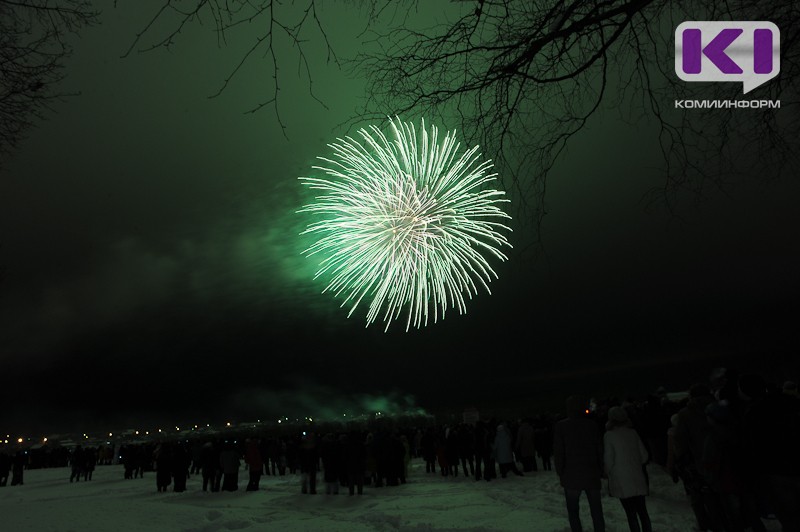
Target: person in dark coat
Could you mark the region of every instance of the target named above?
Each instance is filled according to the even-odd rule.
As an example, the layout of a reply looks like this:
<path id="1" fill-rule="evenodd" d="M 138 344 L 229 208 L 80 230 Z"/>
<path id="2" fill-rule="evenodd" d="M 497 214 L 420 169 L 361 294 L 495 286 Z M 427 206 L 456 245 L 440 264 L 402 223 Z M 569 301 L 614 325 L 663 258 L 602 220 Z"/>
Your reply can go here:
<path id="1" fill-rule="evenodd" d="M 426 473 L 436 473 L 436 440 L 434 431 L 432 427 L 428 427 L 420 440 L 421 453 L 426 465 Z"/>
<path id="2" fill-rule="evenodd" d="M 271 459 L 270 454 L 271 446 L 270 442 L 268 438 L 261 438 L 258 442 L 258 447 L 262 460 L 263 465 L 262 470 L 262 474 L 266 475 L 270 475 L 270 463 Z"/>
<path id="3" fill-rule="evenodd" d="M 285 442 L 285 454 L 287 466 L 290 474 L 294 475 L 299 467 L 300 455 L 299 449 L 300 443 L 298 438 L 288 438 Z"/>
<path id="4" fill-rule="evenodd" d="M 375 478 L 375 487 L 383 487 L 387 481 L 388 471 L 390 467 L 390 446 L 388 440 L 388 435 L 385 430 L 379 429 L 374 434 L 373 447 L 376 467 Z"/>
<path id="5" fill-rule="evenodd" d="M 759 488 L 761 497 L 774 512 L 783 530 L 800 531 L 800 436 L 800 401 L 797 396 L 796 385 L 790 381 L 785 382 L 781 388 L 768 386 L 764 383 L 744 377 L 739 384 L 741 394 L 747 398 L 741 432 L 744 436 L 745 462 L 751 464 L 753 484 Z"/>
<path id="6" fill-rule="evenodd" d="M 7 485 L 8 480 L 12 465 L 12 459 L 6 453 L 0 452 L 0 487 L 3 487 Z"/>
<path id="7" fill-rule="evenodd" d="M 471 425 L 467 424 L 461 424 L 459 431 L 459 447 L 458 452 L 465 476 L 467 477 L 475 475 L 474 459 L 475 455 L 473 430 Z"/>
<path id="8" fill-rule="evenodd" d="M 172 461 L 171 450 L 169 444 L 163 441 L 155 450 L 154 455 L 156 466 L 156 472 L 157 492 L 166 492 L 169 485 L 170 485 L 172 476 Z"/>
<path id="9" fill-rule="evenodd" d="M 280 450 L 281 444 L 280 438 L 273 437 L 268 439 L 267 448 L 267 457 L 265 457 L 265 468 L 268 469 L 267 473 L 275 477 L 278 473 L 278 466 L 280 465 L 281 455 L 282 454 Z M 283 475 L 284 472 L 282 468 L 279 474 Z"/>
<path id="10" fill-rule="evenodd" d="M 400 473 L 400 483 L 405 484 L 409 474 L 409 468 L 412 456 L 411 444 L 410 443 L 407 434 L 402 433 L 399 437 L 403 452 L 402 459 L 402 467 Z"/>
<path id="11" fill-rule="evenodd" d="M 535 437 L 535 430 L 530 419 L 524 419 L 517 431 L 515 446 L 515 450 L 522 464 L 523 472 L 530 472 L 537 471 Z"/>
<path id="12" fill-rule="evenodd" d="M 745 530 L 744 517 L 742 511 L 741 497 L 743 488 L 743 482 L 738 465 L 743 457 L 740 440 L 736 431 L 736 423 L 733 412 L 726 405 L 719 402 L 712 402 L 706 408 L 706 414 L 711 424 L 711 431 L 705 441 L 702 466 L 706 480 L 711 488 L 720 504 L 722 525 L 724 530 L 733 532 Z"/>
<path id="13" fill-rule="evenodd" d="M 325 486 L 327 495 L 338 495 L 340 475 L 342 467 L 343 451 L 338 438 L 334 433 L 327 433 L 323 438 L 320 447 L 320 456 L 322 464 Z"/>
<path id="14" fill-rule="evenodd" d="M 484 477 L 486 481 L 497 478 L 496 457 L 496 450 L 495 445 L 497 421 L 495 418 L 491 418 L 486 426 L 486 450 L 487 464 L 484 473 Z"/>
<path id="15" fill-rule="evenodd" d="M 365 471 L 365 483 L 372 485 L 377 487 L 377 463 L 374 437 L 374 433 L 368 432 L 365 438 L 365 462 L 366 466 Z"/>
<path id="16" fill-rule="evenodd" d="M 193 440 L 191 447 L 191 462 L 190 475 L 196 475 L 201 473 L 202 464 L 201 460 L 202 448 L 202 442 L 198 440 Z"/>
<path id="17" fill-rule="evenodd" d="M 491 479 L 489 472 L 489 465 L 490 455 L 489 446 L 487 440 L 487 431 L 485 422 L 478 420 L 473 430 L 473 435 L 475 458 L 475 481 L 483 479 L 485 475 L 487 481 Z"/>
<path id="18" fill-rule="evenodd" d="M 201 465 L 201 472 L 203 480 L 203 491 L 208 491 L 209 489 L 213 492 L 218 492 L 220 488 L 221 475 L 221 471 L 219 451 L 217 447 L 213 441 L 209 441 L 203 444 L 200 457 Z"/>
<path id="19" fill-rule="evenodd" d="M 319 465 L 319 452 L 316 435 L 313 431 L 303 432 L 299 449 L 299 462 L 301 474 L 301 493 L 306 494 L 316 494 L 316 476 Z"/>
<path id="20" fill-rule="evenodd" d="M 435 440 L 437 460 L 440 470 L 442 476 L 448 476 L 450 469 L 448 461 L 447 448 L 447 437 L 445 429 L 441 428 L 438 432 Z"/>
<path id="21" fill-rule="evenodd" d="M 553 421 L 548 415 L 540 416 L 537 420 L 535 441 L 536 451 L 542 462 L 542 469 L 545 471 L 552 471 L 553 441 Z"/>
<path id="22" fill-rule="evenodd" d="M 287 442 L 282 437 L 277 440 L 277 457 L 278 472 L 280 476 L 284 476 L 286 473 L 286 469 L 289 463 L 287 447 L 288 447 Z"/>
<path id="23" fill-rule="evenodd" d="M 245 443 L 245 461 L 248 466 L 249 476 L 249 480 L 245 491 L 255 491 L 259 490 L 259 485 L 264 465 L 264 461 L 261 452 L 261 447 L 256 439 L 248 439 Z"/>
<path id="24" fill-rule="evenodd" d="M 12 467 L 11 486 L 19 485 L 23 485 L 23 474 L 24 470 L 27 460 L 27 455 L 22 451 L 18 451 L 12 460 Z"/>
<path id="25" fill-rule="evenodd" d="M 395 486 L 406 483 L 405 474 L 406 445 L 403 442 L 401 435 L 398 431 L 393 431 L 386 439 L 388 461 L 386 482 L 388 486 Z"/>
<path id="26" fill-rule="evenodd" d="M 596 422 L 584 415 L 587 403 L 583 397 L 570 395 L 566 402 L 567 418 L 556 423 L 554 431 L 554 459 L 557 474 L 564 489 L 569 521 L 572 532 L 582 532 L 582 526 L 579 513 L 579 502 L 581 493 L 586 493 L 595 532 L 605 532 L 605 526 L 600 491 L 603 472 L 602 461 L 603 451 Z"/>
<path id="27" fill-rule="evenodd" d="M 458 428 L 454 426 L 447 431 L 445 445 L 446 461 L 448 465 L 448 474 L 457 478 L 458 474 L 460 461 L 459 452 L 459 443 Z"/>
<path id="28" fill-rule="evenodd" d="M 152 470 L 152 457 L 149 453 L 147 447 L 144 445 L 140 444 L 136 446 L 135 453 L 135 465 L 133 474 L 133 478 L 143 478 L 143 474 L 145 470 Z"/>
<path id="29" fill-rule="evenodd" d="M 84 451 L 81 445 L 77 445 L 73 451 L 70 459 L 71 467 L 70 483 L 75 482 L 79 482 L 82 475 L 84 464 Z"/>
<path id="30" fill-rule="evenodd" d="M 714 401 L 709 386 L 700 383 L 690 386 L 688 403 L 678 413 L 673 435 L 675 466 L 679 477 L 682 481 L 700 530 L 721 530 L 723 526 L 722 508 L 717 497 L 709 485 L 703 463 L 705 444 L 711 433 L 711 426 L 705 411 L 706 407 Z"/>
<path id="31" fill-rule="evenodd" d="M 184 492 L 186 489 L 186 484 L 189 473 L 190 463 L 191 459 L 188 451 L 184 445 L 179 443 L 173 447 L 172 460 L 173 490 L 176 492 Z"/>
<path id="32" fill-rule="evenodd" d="M 97 452 L 95 448 L 89 447 L 84 450 L 83 459 L 84 457 L 83 471 L 84 481 L 92 480 L 93 470 L 94 472 L 97 460 Z"/>
<path id="33" fill-rule="evenodd" d="M 132 455 L 133 450 L 130 445 L 123 445 L 120 449 L 120 460 L 123 465 L 124 469 L 124 479 L 132 479 L 133 477 L 134 466 L 133 453 Z"/>
<path id="34" fill-rule="evenodd" d="M 349 494 L 353 496 L 357 488 L 358 495 L 362 495 L 366 466 L 366 449 L 364 439 L 361 434 L 355 431 L 351 431 L 347 437 L 344 444 L 345 448 L 344 452 L 345 456 L 345 466 L 348 482 Z"/>

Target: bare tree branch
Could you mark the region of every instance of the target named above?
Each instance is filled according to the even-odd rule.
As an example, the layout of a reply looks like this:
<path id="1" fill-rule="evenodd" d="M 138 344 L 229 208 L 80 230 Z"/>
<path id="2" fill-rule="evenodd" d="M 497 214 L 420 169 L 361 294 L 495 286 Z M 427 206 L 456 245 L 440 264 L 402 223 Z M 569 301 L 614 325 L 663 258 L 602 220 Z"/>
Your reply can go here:
<path id="1" fill-rule="evenodd" d="M 547 177 L 568 143 L 592 118 L 600 108 L 616 108 L 633 119 L 653 116 L 659 126 L 656 138 L 665 164 L 663 188 L 657 194 L 671 209 L 684 190 L 699 198 L 711 187 L 722 190 L 738 176 L 753 173 L 742 161 L 756 162 L 763 176 L 776 176 L 797 158 L 799 119 L 778 120 L 796 112 L 798 75 L 797 39 L 800 7 L 790 0 L 758 4 L 744 0 L 676 3 L 665 0 L 574 0 L 568 1 L 488 0 L 464 0 L 460 17 L 424 30 L 395 24 L 387 30 L 367 32 L 366 49 L 348 64 L 354 72 L 368 77 L 367 104 L 353 120 L 384 119 L 386 115 L 433 115 L 446 124 L 457 120 L 468 142 L 481 144 L 485 153 L 492 154 L 509 191 L 513 191 L 524 218 L 539 227 L 546 212 L 545 197 Z M 684 83 L 674 75 L 674 29 L 683 20 L 770 20 L 782 30 L 781 74 L 765 86 L 758 99 L 781 99 L 781 112 L 741 112 L 717 109 L 684 111 L 674 109 L 675 99 L 735 99 L 741 96 L 741 85 Z"/>
<path id="2" fill-rule="evenodd" d="M 188 25 L 195 24 L 203 25 L 205 20 L 209 20 L 216 37 L 218 46 L 227 46 L 227 37 L 230 31 L 239 29 L 244 25 L 261 28 L 254 41 L 236 62 L 216 92 L 208 97 L 214 98 L 222 94 L 241 73 L 247 64 L 262 58 L 267 60 L 272 71 L 272 85 L 269 97 L 258 103 L 246 112 L 254 113 L 268 107 L 272 109 L 286 139 L 287 127 L 280 113 L 280 91 L 279 74 L 285 63 L 276 51 L 277 39 L 286 39 L 296 54 L 298 71 L 307 76 L 309 95 L 325 108 L 325 104 L 314 94 L 312 74 L 306 51 L 307 41 L 306 34 L 311 34 L 309 38 L 317 38 L 324 42 L 328 61 L 338 63 L 338 59 L 329 41 L 328 35 L 320 19 L 317 9 L 318 0 L 306 0 L 298 10 L 298 3 L 293 2 L 288 6 L 278 0 L 225 0 L 163 0 L 162 4 L 142 30 L 138 32 L 123 57 L 130 55 L 134 50 L 144 53 L 161 48 L 170 48 Z M 163 26 L 170 28 L 164 33 L 159 33 L 157 28 Z"/>
<path id="3" fill-rule="evenodd" d="M 99 15 L 89 0 L 0 0 L 0 165 L 15 149 L 38 118 L 42 119 L 54 101 L 62 99 L 69 95 L 59 91 L 58 84 L 64 77 L 63 67 L 66 59 L 72 51 L 65 38 L 69 34 L 77 33 L 83 27 L 97 23 Z"/>
<path id="4" fill-rule="evenodd" d="M 480 145 L 492 157 L 523 218 L 538 227 L 546 213 L 547 180 L 557 159 L 601 109 L 616 109 L 627 121 L 653 117 L 657 127 L 651 142 L 658 144 L 663 160 L 664 185 L 650 197 L 672 209 L 685 192 L 700 199 L 711 189 L 725 190 L 741 176 L 754 172 L 743 161 L 757 162 L 761 176 L 778 176 L 797 156 L 798 120 L 782 118 L 797 112 L 799 4 L 790 0 L 762 3 L 734 0 L 673 2 L 661 0 L 451 0 L 461 10 L 454 19 L 422 29 L 410 23 L 422 5 L 416 0 L 352 2 L 368 16 L 362 51 L 349 64 L 353 73 L 367 77 L 366 104 L 346 125 L 393 115 L 428 116 L 447 124 L 458 123 L 467 142 Z M 322 0 L 306 0 L 290 9 L 277 0 L 163 0 L 160 8 L 135 39 L 127 53 L 170 47 L 189 24 L 210 20 L 220 46 L 226 45 L 229 32 L 251 23 L 262 29 L 211 98 L 223 93 L 250 62 L 265 57 L 274 75 L 270 95 L 247 112 L 271 107 L 286 136 L 286 125 L 281 117 L 279 74 L 286 63 L 276 52 L 275 39 L 288 39 L 296 53 L 299 74 L 307 76 L 309 92 L 315 99 L 304 31 L 324 42 L 330 60 L 338 62 L 316 8 Z M 781 99 L 781 112 L 682 111 L 674 108 L 674 99 L 735 99 L 741 96 L 739 84 L 683 83 L 674 74 L 674 29 L 683 20 L 770 20 L 782 30 L 781 74 L 762 88 L 758 98 Z M 155 27 L 170 28 L 160 35 Z"/>

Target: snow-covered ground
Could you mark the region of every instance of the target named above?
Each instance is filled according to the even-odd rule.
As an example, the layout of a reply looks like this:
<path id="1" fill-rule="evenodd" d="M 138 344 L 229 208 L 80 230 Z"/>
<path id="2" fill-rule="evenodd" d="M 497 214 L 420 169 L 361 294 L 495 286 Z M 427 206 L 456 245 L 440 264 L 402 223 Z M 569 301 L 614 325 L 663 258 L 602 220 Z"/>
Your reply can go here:
<path id="1" fill-rule="evenodd" d="M 345 489 L 338 495 L 324 495 L 324 484 L 318 484 L 318 495 L 300 495 L 300 474 L 281 477 L 263 476 L 259 492 L 245 492 L 246 471 L 240 473 L 240 490 L 236 492 L 202 492 L 200 476 L 190 478 L 184 493 L 157 493 L 154 472 L 146 473 L 144 478 L 124 480 L 122 465 L 98 466 L 92 481 L 70 484 L 68 468 L 25 470 L 24 485 L 0 488 L 0 530 L 12 532 L 32 532 L 63 531 L 90 532 L 167 531 L 210 532 L 231 530 L 312 531 L 435 531 L 454 530 L 477 531 L 569 531 L 563 496 L 555 472 L 534 472 L 522 477 L 511 476 L 488 482 L 426 474 L 421 459 L 412 462 L 408 483 L 396 487 L 366 488 L 363 495 L 350 497 Z M 681 485 L 674 483 L 658 466 L 650 468 L 651 494 L 646 500 L 655 532 L 685 532 L 694 530 L 694 520 Z M 620 502 L 603 494 L 603 506 L 608 532 L 626 532 L 628 528 Z M 592 529 L 586 499 L 581 499 L 581 512 L 584 530 Z M 777 522 L 766 522 L 768 530 L 780 530 Z"/>

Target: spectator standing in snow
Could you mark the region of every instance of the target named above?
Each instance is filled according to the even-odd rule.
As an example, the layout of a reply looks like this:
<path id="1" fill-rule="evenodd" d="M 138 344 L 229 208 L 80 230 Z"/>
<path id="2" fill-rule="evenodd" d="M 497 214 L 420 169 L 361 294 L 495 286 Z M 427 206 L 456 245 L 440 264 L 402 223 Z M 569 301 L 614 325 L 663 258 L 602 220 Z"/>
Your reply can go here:
<path id="1" fill-rule="evenodd" d="M 239 453 L 234 444 L 230 442 L 226 442 L 220 455 L 220 464 L 223 475 L 221 491 L 238 491 L 238 474 L 241 463 Z"/>
<path id="2" fill-rule="evenodd" d="M 77 445 L 72 452 L 70 459 L 71 466 L 71 470 L 70 483 L 75 482 L 79 482 L 82 474 L 82 470 L 84 466 L 84 453 L 83 449 L 81 445 Z"/>
<path id="3" fill-rule="evenodd" d="M 588 500 L 594 528 L 594 532 L 605 532 L 605 525 L 600 494 L 602 470 L 602 448 L 596 422 L 584 415 L 587 403 L 581 396 L 570 396 L 566 402 L 567 418 L 556 423 L 554 431 L 554 459 L 557 474 L 564 489 L 569 521 L 572 532 L 582 532 L 582 526 L 579 513 L 579 504 L 581 493 L 585 492 Z"/>
<path id="4" fill-rule="evenodd" d="M 516 476 L 523 476 L 523 473 L 518 470 L 515 463 L 512 446 L 512 435 L 506 424 L 500 423 L 497 427 L 494 441 L 495 459 L 499 467 L 500 474 L 502 478 L 506 478 L 509 471 L 513 472 Z"/>
<path id="5" fill-rule="evenodd" d="M 83 470 L 84 481 L 92 480 L 92 476 L 97 460 L 97 456 L 96 451 L 93 447 L 89 447 L 85 449 L 83 456 L 84 459 Z"/>
<path id="6" fill-rule="evenodd" d="M 553 421 L 549 415 L 538 416 L 536 425 L 535 444 L 537 453 L 542 461 L 542 467 L 543 471 L 552 471 L 553 439 Z"/>
<path id="7" fill-rule="evenodd" d="M 634 429 L 625 408 L 617 406 L 611 408 L 608 413 L 608 420 L 603 441 L 605 470 L 608 477 L 609 494 L 613 497 L 619 498 L 627 517 L 629 526 L 631 532 L 651 532 L 652 528 L 646 505 L 645 496 L 649 494 L 648 483 L 642 466 L 647 463 L 649 456 L 643 442 Z"/>
<path id="8" fill-rule="evenodd" d="M 446 461 L 448 465 L 448 475 L 456 477 L 458 476 L 459 464 L 459 441 L 458 428 L 454 426 L 448 428 L 445 441 L 445 449 Z"/>
<path id="9" fill-rule="evenodd" d="M 334 433 L 328 432 L 322 439 L 319 453 L 322 461 L 323 473 L 326 491 L 326 495 L 338 495 L 339 489 L 339 482 L 342 465 L 342 458 L 343 454 L 339 439 Z"/>
<path id="10" fill-rule="evenodd" d="M 11 486 L 19 485 L 23 485 L 23 476 L 24 470 L 27 460 L 27 454 L 22 451 L 18 451 L 14 457 L 12 461 L 12 467 Z"/>
<path id="11" fill-rule="evenodd" d="M 739 384 L 740 392 L 747 400 L 741 431 L 744 436 L 745 455 L 743 461 L 752 467 L 753 486 L 760 490 L 760 498 L 775 514 L 783 530 L 800 530 L 800 446 L 800 402 L 797 397 L 796 384 L 786 380 L 781 389 L 776 386 L 765 386 L 760 392 L 754 385 L 753 379 L 749 378 Z M 757 522 L 753 529 L 757 531 Z"/>
<path id="12" fill-rule="evenodd" d="M 403 454 L 402 467 L 400 477 L 400 483 L 404 485 L 409 474 L 409 467 L 412 455 L 411 446 L 407 436 L 405 434 L 401 434 L 399 439 L 403 447 Z"/>
<path id="13" fill-rule="evenodd" d="M 172 472 L 171 450 L 168 443 L 162 442 L 155 450 L 154 455 L 156 466 L 156 472 L 157 492 L 166 492 L 168 487 L 171 482 Z"/>
<path id="14" fill-rule="evenodd" d="M 177 443 L 173 448 L 172 464 L 173 484 L 173 490 L 176 492 L 184 492 L 186 489 L 186 484 L 189 473 L 190 461 L 189 452 L 183 444 Z"/>
<path id="15" fill-rule="evenodd" d="M 474 447 L 474 438 L 472 426 L 468 424 L 461 424 L 459 432 L 459 448 L 458 452 L 465 476 L 467 477 L 475 475 L 474 458 L 475 454 Z"/>
<path id="16" fill-rule="evenodd" d="M 193 440 L 191 447 L 191 456 L 192 462 L 190 472 L 190 474 L 194 475 L 201 474 L 202 468 L 202 449 L 203 445 L 201 441 L 197 440 Z"/>
<path id="17" fill-rule="evenodd" d="M 473 435 L 475 458 L 475 480 L 478 481 L 485 477 L 488 482 L 491 478 L 491 472 L 489 471 L 490 453 L 489 445 L 487 439 L 488 435 L 486 425 L 483 421 L 478 420 L 473 430 Z"/>
<path id="18" fill-rule="evenodd" d="M 448 461 L 447 448 L 447 432 L 444 426 L 438 432 L 435 440 L 437 461 L 442 476 L 448 476 L 450 469 Z"/>
<path id="19" fill-rule="evenodd" d="M 5 453 L 0 452 L 0 487 L 6 486 L 11 468 L 12 462 L 12 458 Z"/>
<path id="20" fill-rule="evenodd" d="M 523 472 L 530 472 L 537 471 L 535 440 L 535 430 L 530 419 L 524 419 L 517 431 L 515 446 L 515 450 L 523 468 Z"/>
<path id="21" fill-rule="evenodd" d="M 345 466 L 348 482 L 349 494 L 353 496 L 357 488 L 358 495 L 362 495 L 366 466 L 366 450 L 363 436 L 358 431 L 351 431 L 344 443 Z"/>
<path id="22" fill-rule="evenodd" d="M 721 530 L 723 522 L 721 504 L 708 483 L 703 461 L 706 440 L 711 436 L 711 426 L 705 411 L 706 407 L 715 401 L 709 387 L 701 383 L 690 386 L 688 403 L 679 412 L 673 435 L 675 466 L 682 481 L 700 530 Z"/>
<path id="23" fill-rule="evenodd" d="M 433 427 L 428 427 L 421 439 L 420 443 L 422 456 L 426 464 L 426 473 L 436 473 L 436 439 Z"/>
<path id="24" fill-rule="evenodd" d="M 221 474 L 219 450 L 213 441 L 207 441 L 202 447 L 200 460 L 201 462 L 201 472 L 203 480 L 203 491 L 208 491 L 209 487 L 212 492 L 218 492 L 220 488 Z"/>
<path id="25" fill-rule="evenodd" d="M 249 473 L 249 480 L 245 491 L 255 491 L 259 490 L 260 479 L 263 471 L 264 463 L 259 442 L 254 439 L 247 439 L 245 443 L 245 461 L 247 465 Z"/>
<path id="26" fill-rule="evenodd" d="M 319 464 L 319 454 L 317 440 L 315 433 L 310 431 L 303 433 L 299 450 L 299 460 L 302 479 L 301 488 L 301 493 L 306 494 L 316 494 L 316 476 Z"/>

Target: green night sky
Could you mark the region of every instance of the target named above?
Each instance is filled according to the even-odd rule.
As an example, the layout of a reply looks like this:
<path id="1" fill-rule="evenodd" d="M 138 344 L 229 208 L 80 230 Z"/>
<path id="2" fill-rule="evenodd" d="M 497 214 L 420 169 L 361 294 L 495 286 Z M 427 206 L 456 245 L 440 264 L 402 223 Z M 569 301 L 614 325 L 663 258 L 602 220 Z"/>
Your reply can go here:
<path id="1" fill-rule="evenodd" d="M 315 264 L 300 255 L 307 243 L 298 235 L 308 220 L 295 213 L 309 197 L 296 178 L 308 175 L 317 155 L 330 155 L 325 144 L 344 134 L 364 96 L 365 80 L 327 60 L 325 47 L 310 34 L 306 46 L 316 102 L 290 43 L 278 40 L 280 107 L 286 138 L 270 106 L 250 115 L 245 112 L 269 97 L 273 73 L 269 60 L 254 57 L 218 97 L 212 98 L 254 37 L 253 28 L 233 33 L 226 47 L 219 47 L 208 26 L 188 25 L 171 48 L 122 56 L 154 12 L 136 3 L 99 2 L 102 24 L 82 30 L 67 65 L 65 91 L 81 93 L 55 105 L 55 112 L 35 127 L 0 174 L 0 264 L 6 268 L 0 287 L 0 401 L 25 407 L 3 415 L 11 426 L 34 427 L 60 419 L 136 419 L 149 416 L 217 415 L 230 408 L 313 408 L 336 401 L 354 408 L 361 397 L 389 397 L 430 409 L 490 408 L 555 398 L 556 405 L 570 392 L 643 393 L 661 384 L 677 389 L 706 378 L 713 366 L 764 368 L 797 380 L 798 332 L 800 241 L 800 187 L 796 178 L 739 180 L 723 192 L 710 187 L 704 197 L 682 196 L 673 213 L 646 195 L 663 184 L 663 165 L 652 120 L 624 121 L 612 106 L 601 109 L 556 162 L 548 182 L 541 251 L 516 202 L 507 209 L 514 217 L 508 263 L 493 262 L 500 278 L 470 302 L 467 315 L 449 314 L 443 322 L 406 333 L 400 325 L 385 333 L 380 322 L 364 329 L 364 309 L 352 317 L 312 279 Z M 320 11 L 331 45 L 342 62 L 362 48 L 365 14 L 346 3 L 327 2 Z M 435 18 L 462 7 L 450 2 L 429 2 L 419 17 Z"/>

